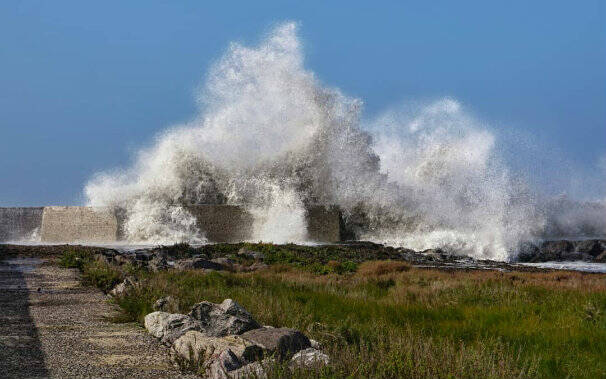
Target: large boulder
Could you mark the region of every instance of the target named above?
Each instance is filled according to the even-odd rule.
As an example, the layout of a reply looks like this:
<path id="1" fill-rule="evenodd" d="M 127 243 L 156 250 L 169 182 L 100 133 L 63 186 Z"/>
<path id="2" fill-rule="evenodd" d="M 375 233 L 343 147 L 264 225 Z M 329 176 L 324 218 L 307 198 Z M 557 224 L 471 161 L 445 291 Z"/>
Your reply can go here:
<path id="1" fill-rule="evenodd" d="M 165 312 L 157 311 L 146 315 L 144 320 L 145 328 L 155 337 L 160 339 L 164 344 L 169 345 L 173 344 L 177 339 L 189 331 L 202 329 L 198 323 L 187 315 L 179 314 L 173 314 Z"/>
<path id="2" fill-rule="evenodd" d="M 302 333 L 294 329 L 286 328 L 273 328 L 263 327 L 246 332 L 241 335 L 242 338 L 263 348 L 266 355 L 272 355 L 281 360 L 287 359 L 297 352 L 311 347 L 310 340 Z"/>
<path id="3" fill-rule="evenodd" d="M 202 333 L 197 331 L 189 331 L 176 340 L 171 350 L 173 358 L 178 362 L 184 362 L 189 366 L 196 366 L 210 378 L 229 378 L 231 372 L 239 369 L 244 366 L 261 358 L 262 354 L 262 349 L 258 346 L 237 336 L 215 337 L 209 337 Z"/>
<path id="4" fill-rule="evenodd" d="M 211 303 L 206 301 L 201 302 L 193 306 L 189 316 L 199 323 L 203 332 L 208 336 L 217 337 L 241 334 L 247 331 L 261 327 L 258 323 L 247 310 L 231 299 L 226 299 L 220 304 Z"/>

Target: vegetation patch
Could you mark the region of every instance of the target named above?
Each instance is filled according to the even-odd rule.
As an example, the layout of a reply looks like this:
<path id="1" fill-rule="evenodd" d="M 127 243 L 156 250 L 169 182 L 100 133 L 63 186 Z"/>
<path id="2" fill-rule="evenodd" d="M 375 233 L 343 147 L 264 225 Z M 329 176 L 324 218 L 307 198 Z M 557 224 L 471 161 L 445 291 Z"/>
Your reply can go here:
<path id="1" fill-rule="evenodd" d="M 606 376 L 606 362 L 603 358 L 606 343 L 606 276 L 572 272 L 505 273 L 494 271 L 444 271 L 410 267 L 403 262 L 389 261 L 357 263 L 351 255 L 332 260 L 330 251 L 315 250 L 300 254 L 283 247 L 256 244 L 247 248 L 255 247 L 265 254 L 265 262 L 273 262 L 269 269 L 250 273 L 213 272 L 205 273 L 199 270 L 150 272 L 122 267 L 118 268 L 99 262 L 82 265 L 84 281 L 105 289 L 126 275 L 135 275 L 140 284 L 124 295 L 114 300 L 123 310 L 122 321 L 142 322 L 144 316 L 152 311 L 153 304 L 159 297 L 170 296 L 175 300 L 178 313 L 187 313 L 192 305 L 202 300 L 217 302 L 229 297 L 243 305 L 261 324 L 296 328 L 320 342 L 331 358 L 331 365 L 312 372 L 296 372 L 280 366 L 269 371 L 270 377 L 327 378 L 553 378 L 568 377 L 593 378 Z M 220 246 L 222 256 L 237 255 L 238 250 L 232 245 Z M 212 251 L 195 254 L 219 255 L 215 246 Z M 311 256 L 322 258 L 313 264 Z M 348 261 L 355 264 L 345 270 Z"/>

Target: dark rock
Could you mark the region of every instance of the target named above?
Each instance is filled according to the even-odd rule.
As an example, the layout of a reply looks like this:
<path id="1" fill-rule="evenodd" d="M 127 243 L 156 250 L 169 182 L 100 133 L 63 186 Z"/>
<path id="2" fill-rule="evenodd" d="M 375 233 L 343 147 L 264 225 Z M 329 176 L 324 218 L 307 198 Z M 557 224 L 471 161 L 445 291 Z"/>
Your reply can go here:
<path id="1" fill-rule="evenodd" d="M 237 303 L 230 299 L 226 299 L 221 304 L 217 304 L 204 301 L 194 305 L 189 315 L 201 324 L 201 330 L 209 336 L 218 337 L 235 334 L 240 334 L 253 329 L 259 328 L 261 326 L 253 319 L 252 315 Z"/>
<path id="2" fill-rule="evenodd" d="M 528 242 L 524 242 L 519 245 L 518 252 L 517 258 L 519 262 L 531 262 L 540 254 L 540 250 L 535 244 Z"/>
<path id="3" fill-rule="evenodd" d="M 437 248 L 438 249 L 429 249 L 422 251 L 422 253 L 426 258 L 427 260 L 432 261 L 443 261 L 447 260 L 451 258 L 450 254 L 441 249 Z"/>
<path id="4" fill-rule="evenodd" d="M 223 270 L 224 266 L 220 264 L 204 258 L 192 258 L 188 259 L 180 260 L 175 263 L 175 268 L 182 270 L 200 269 L 211 270 Z"/>
<path id="5" fill-rule="evenodd" d="M 606 250 L 606 249 L 599 240 L 586 240 L 580 241 L 576 244 L 576 252 L 587 254 L 593 257 L 599 256 L 602 252 Z"/>
<path id="6" fill-rule="evenodd" d="M 595 256 L 594 262 L 601 263 L 606 263 L 606 251 L 605 251 L 599 255 L 596 258 Z"/>
<path id="7" fill-rule="evenodd" d="M 263 348 L 267 355 L 273 355 L 282 360 L 290 358 L 295 353 L 301 350 L 311 347 L 310 340 L 303 334 L 295 329 L 283 328 L 271 328 L 263 327 L 246 332 L 241 335 L 242 338 L 255 344 Z"/>
<path id="8" fill-rule="evenodd" d="M 574 244 L 567 240 L 560 240 L 556 241 L 547 241 L 542 243 L 540 250 L 540 256 L 538 257 L 539 261 L 555 261 L 562 260 L 562 253 L 569 253 L 574 251 Z"/>

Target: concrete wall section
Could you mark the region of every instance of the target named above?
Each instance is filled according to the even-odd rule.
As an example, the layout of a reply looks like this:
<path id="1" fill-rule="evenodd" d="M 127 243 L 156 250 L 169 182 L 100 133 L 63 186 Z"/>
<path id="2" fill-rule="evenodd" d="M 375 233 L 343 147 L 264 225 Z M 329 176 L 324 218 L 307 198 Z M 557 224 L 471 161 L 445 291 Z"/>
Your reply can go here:
<path id="1" fill-rule="evenodd" d="M 80 207 L 74 206 L 67 207 L 63 206 L 54 206 L 50 207 L 45 207 L 42 215 L 41 242 L 113 242 L 117 241 L 119 228 L 118 221 L 114 210 L 109 208 Z"/>
<path id="2" fill-rule="evenodd" d="M 37 241 L 52 243 L 72 243 L 76 242 L 99 243 L 110 243 L 123 239 L 123 214 L 115 209 L 72 206 L 53 206 L 33 208 L 0 208 L 0 242 L 13 241 Z M 185 208 L 197 219 L 198 227 L 210 242 L 234 242 L 254 240 L 253 231 L 254 218 L 244 207 L 231 205 L 192 205 Z M 313 206 L 308 209 L 306 214 L 308 239 L 318 242 L 337 242 L 341 240 L 340 213 L 336 207 Z"/>
<path id="3" fill-rule="evenodd" d="M 37 239 L 40 229 L 43 210 L 43 207 L 12 207 L 10 208 L 0 208 L 0 242 L 17 241 L 34 241 Z"/>
<path id="4" fill-rule="evenodd" d="M 185 208 L 197 219 L 198 227 L 210 242 L 239 242 L 252 239 L 252 234 L 253 216 L 242 207 L 233 205 L 190 205 Z"/>
<path id="5" fill-rule="evenodd" d="M 341 215 L 338 208 L 331 206 L 327 207 L 323 206 L 313 206 L 308 208 L 306 217 L 307 225 L 307 231 L 308 239 L 317 242 L 338 242 L 342 240 L 341 235 Z"/>

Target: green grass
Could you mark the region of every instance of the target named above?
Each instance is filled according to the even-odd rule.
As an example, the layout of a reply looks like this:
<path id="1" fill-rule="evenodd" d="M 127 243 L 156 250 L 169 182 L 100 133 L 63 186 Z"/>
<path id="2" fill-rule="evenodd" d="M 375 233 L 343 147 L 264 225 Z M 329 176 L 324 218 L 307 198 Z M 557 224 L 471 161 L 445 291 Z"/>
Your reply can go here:
<path id="1" fill-rule="evenodd" d="M 606 378 L 606 276 L 575 273 L 502 273 L 491 271 L 448 272 L 410 268 L 398 262 L 367 262 L 360 265 L 356 273 L 334 270 L 319 276 L 306 266 L 285 265 L 281 259 L 266 271 L 246 274 L 186 272 L 137 273 L 144 285 L 116 301 L 124 313 L 124 319 L 141 322 L 157 298 L 170 295 L 177 301 L 180 312 L 187 313 L 192 305 L 203 300 L 218 302 L 231 297 L 249 310 L 261 324 L 297 328 L 323 344 L 332 361 L 328 367 L 314 372 L 290 372 L 281 367 L 272 369 L 269 377 L 368 378 L 566 378 Z M 107 279 L 125 274 L 98 263 L 83 266 L 83 275 L 90 283 L 106 285 Z M 337 265 L 326 255 L 321 265 Z M 284 257 L 281 251 L 275 256 Z"/>

